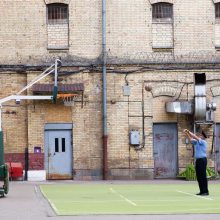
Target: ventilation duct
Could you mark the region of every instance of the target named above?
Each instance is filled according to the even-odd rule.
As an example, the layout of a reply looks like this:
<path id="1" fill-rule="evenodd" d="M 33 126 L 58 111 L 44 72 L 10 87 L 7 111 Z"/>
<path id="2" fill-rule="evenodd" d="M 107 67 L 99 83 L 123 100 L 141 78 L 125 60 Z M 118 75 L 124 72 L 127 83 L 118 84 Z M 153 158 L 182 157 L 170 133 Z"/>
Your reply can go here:
<path id="1" fill-rule="evenodd" d="M 210 102 L 212 103 L 206 103 L 206 77 L 205 73 L 195 73 L 194 76 L 194 91 L 195 97 L 194 102 L 192 101 L 181 101 L 167 102 L 166 105 L 166 111 L 170 113 L 189 114 L 193 114 L 194 112 L 194 120 L 197 124 L 206 122 L 209 123 L 213 123 L 214 119 L 214 112 L 216 109 L 216 103 Z"/>
<path id="2" fill-rule="evenodd" d="M 193 114 L 193 103 L 188 101 L 176 101 L 174 102 L 167 102 L 166 105 L 166 111 L 170 113 L 188 114 Z"/>
<path id="3" fill-rule="evenodd" d="M 194 118 L 195 116 L 195 121 L 206 121 L 206 87 L 206 77 L 205 73 L 196 73 L 194 74 L 195 80 L 195 88 L 194 86 L 195 92 L 195 111 Z"/>

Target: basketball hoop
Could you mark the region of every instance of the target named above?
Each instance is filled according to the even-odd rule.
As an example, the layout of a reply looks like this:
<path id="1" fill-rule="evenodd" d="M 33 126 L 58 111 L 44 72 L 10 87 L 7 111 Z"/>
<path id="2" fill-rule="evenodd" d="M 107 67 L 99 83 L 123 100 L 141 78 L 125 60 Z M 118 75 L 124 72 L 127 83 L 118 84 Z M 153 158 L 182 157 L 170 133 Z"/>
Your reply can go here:
<path id="1" fill-rule="evenodd" d="M 77 98 L 78 98 L 78 94 L 57 94 L 57 98 L 59 99 L 63 99 L 62 100 L 64 104 L 64 106 L 74 106 L 74 104 Z"/>

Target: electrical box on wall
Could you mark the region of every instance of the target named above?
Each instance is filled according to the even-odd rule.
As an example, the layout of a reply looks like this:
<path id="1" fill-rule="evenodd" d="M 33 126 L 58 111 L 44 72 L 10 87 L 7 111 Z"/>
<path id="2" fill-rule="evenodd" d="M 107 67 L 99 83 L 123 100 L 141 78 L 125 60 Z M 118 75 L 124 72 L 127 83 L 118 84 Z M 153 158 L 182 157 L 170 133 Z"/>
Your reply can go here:
<path id="1" fill-rule="evenodd" d="M 130 86 L 128 85 L 124 85 L 123 88 L 123 95 L 126 96 L 130 96 Z"/>
<path id="2" fill-rule="evenodd" d="M 135 130 L 131 130 L 133 131 L 130 131 L 130 144 L 133 145 L 140 145 L 140 135 L 139 131 Z"/>

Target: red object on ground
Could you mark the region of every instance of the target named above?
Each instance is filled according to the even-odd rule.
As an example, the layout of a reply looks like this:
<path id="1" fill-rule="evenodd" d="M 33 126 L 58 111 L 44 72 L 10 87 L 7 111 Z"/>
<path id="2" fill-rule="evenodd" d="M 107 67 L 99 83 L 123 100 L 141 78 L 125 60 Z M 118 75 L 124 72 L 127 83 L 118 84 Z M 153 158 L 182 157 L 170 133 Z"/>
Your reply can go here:
<path id="1" fill-rule="evenodd" d="M 9 165 L 8 166 L 9 170 L 9 177 L 13 179 L 14 178 L 23 178 L 23 168 L 22 163 L 18 162 L 9 162 L 5 164 Z"/>

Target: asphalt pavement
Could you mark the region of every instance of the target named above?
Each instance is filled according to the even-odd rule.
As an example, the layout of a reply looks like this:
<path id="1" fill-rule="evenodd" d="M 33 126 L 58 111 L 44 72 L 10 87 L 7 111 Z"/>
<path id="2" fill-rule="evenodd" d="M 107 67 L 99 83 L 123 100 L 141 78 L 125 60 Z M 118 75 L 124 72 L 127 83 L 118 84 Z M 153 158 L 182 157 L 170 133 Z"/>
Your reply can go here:
<path id="1" fill-rule="evenodd" d="M 44 197 L 40 191 L 39 186 L 41 184 L 60 184 L 60 181 L 56 182 L 55 181 L 51 182 L 39 182 L 17 181 L 11 181 L 10 184 L 9 194 L 2 198 L 0 198 L 0 220 L 71 220 L 109 220 L 177 220 L 215 220 L 220 219 L 220 214 L 197 214 L 175 215 L 107 215 L 73 216 L 57 216 L 46 199 Z M 76 181 L 69 181 L 65 183 L 74 184 Z"/>

